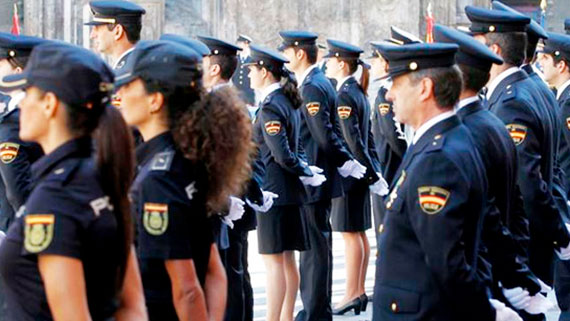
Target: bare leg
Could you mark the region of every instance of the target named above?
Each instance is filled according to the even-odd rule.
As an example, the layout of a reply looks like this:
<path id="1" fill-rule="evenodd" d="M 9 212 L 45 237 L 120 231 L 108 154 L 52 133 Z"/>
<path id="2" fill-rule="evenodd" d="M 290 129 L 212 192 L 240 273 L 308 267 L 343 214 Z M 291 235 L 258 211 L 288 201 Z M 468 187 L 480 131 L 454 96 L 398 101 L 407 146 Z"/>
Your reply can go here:
<path id="1" fill-rule="evenodd" d="M 266 283 L 267 299 L 267 315 L 266 320 L 271 321 L 279 321 L 286 290 L 286 282 L 283 261 L 283 254 L 262 255 L 267 271 Z"/>
<path id="2" fill-rule="evenodd" d="M 293 321 L 294 310 L 297 293 L 299 286 L 300 279 L 299 274 L 295 260 L 295 256 L 293 251 L 287 251 L 283 253 L 283 264 L 286 283 L 286 289 L 285 296 L 281 312 L 281 316 L 280 321 Z"/>
<path id="3" fill-rule="evenodd" d="M 345 244 L 345 255 L 346 261 L 345 265 L 346 269 L 346 291 L 343 298 L 336 306 L 337 308 L 346 304 L 360 295 L 359 290 L 360 286 L 359 283 L 360 279 L 361 267 L 364 255 L 362 240 L 358 232 L 346 232 L 342 234 Z"/>
<path id="4" fill-rule="evenodd" d="M 365 232 L 360 232 L 362 233 L 359 233 L 362 240 L 363 248 L 363 252 L 364 252 L 360 275 L 359 288 L 358 292 L 360 295 L 365 294 L 365 287 L 366 275 L 369 261 L 370 257 L 370 245 Z"/>

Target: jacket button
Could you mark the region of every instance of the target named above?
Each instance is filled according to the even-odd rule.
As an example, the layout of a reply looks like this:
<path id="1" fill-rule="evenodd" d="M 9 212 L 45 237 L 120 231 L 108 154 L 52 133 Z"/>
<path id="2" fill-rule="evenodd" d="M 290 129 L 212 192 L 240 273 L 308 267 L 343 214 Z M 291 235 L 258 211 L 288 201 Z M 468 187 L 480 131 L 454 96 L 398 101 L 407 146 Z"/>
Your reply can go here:
<path id="1" fill-rule="evenodd" d="M 238 82 L 240 83 L 240 85 L 244 83 L 242 81 Z"/>
<path id="2" fill-rule="evenodd" d="M 393 302 L 390 307 L 393 312 L 395 313 L 399 310 L 398 309 L 397 303 Z"/>
<path id="3" fill-rule="evenodd" d="M 378 229 L 379 233 L 382 233 L 384 230 L 384 225 L 382 224 L 380 224 Z"/>

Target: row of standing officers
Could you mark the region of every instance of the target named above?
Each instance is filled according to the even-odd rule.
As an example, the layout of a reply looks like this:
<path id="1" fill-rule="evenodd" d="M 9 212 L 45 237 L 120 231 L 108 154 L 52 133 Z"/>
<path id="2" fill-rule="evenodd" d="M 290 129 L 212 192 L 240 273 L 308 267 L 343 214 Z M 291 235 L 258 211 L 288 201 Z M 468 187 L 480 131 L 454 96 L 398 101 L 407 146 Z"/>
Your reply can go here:
<path id="1" fill-rule="evenodd" d="M 257 227 L 259 246 L 267 271 L 267 320 L 331 320 L 333 315 L 366 310 L 369 299 L 363 288 L 371 248 L 364 232 L 372 226 L 372 210 L 378 246 L 373 304 L 373 320 L 543 320 L 550 305 L 544 294 L 554 285 L 563 320 L 570 318 L 570 251 L 568 187 L 568 98 L 570 79 L 570 36 L 545 32 L 537 23 L 495 0 L 492 10 L 467 6 L 466 13 L 472 23 L 467 33 L 436 25 L 435 44 L 426 44 L 394 27 L 392 39 L 372 43 L 373 103 L 367 97 L 370 67 L 361 58 L 363 50 L 348 43 L 329 39 L 326 65 L 318 65 L 317 33 L 284 30 L 279 52 L 253 44 L 248 36 L 239 36 L 242 48 L 209 36 L 198 40 L 164 34 L 159 41 L 139 41 L 143 8 L 125 1 L 92 1 L 92 37 L 96 49 L 114 58 L 114 72 L 95 54 L 68 44 L 31 37 L 0 36 L 5 73 L 0 85 L 6 95 L 0 133 L 0 173 L 2 177 L 1 229 L 8 233 L 0 248 L 0 271 L 6 320 L 142 320 L 210 319 L 252 320 L 253 298 L 247 270 L 247 232 Z M 332 308 L 332 231 L 341 232 L 345 241 L 347 280 L 344 297 Z M 532 68 L 537 59 L 548 82 L 556 88 L 555 94 Z M 304 308 L 294 317 L 294 305 L 299 283 Z M 293 253 L 301 250 L 299 272 Z"/>

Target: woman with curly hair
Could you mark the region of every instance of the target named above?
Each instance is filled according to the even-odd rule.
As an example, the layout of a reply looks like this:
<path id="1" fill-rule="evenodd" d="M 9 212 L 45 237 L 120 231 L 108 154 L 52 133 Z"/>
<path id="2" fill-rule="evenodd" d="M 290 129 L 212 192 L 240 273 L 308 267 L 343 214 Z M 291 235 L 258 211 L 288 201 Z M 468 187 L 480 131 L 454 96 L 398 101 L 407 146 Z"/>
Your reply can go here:
<path id="1" fill-rule="evenodd" d="M 259 147 L 260 157 L 265 168 L 262 188 L 278 195 L 272 208 L 265 213 L 257 213 L 259 251 L 262 255 L 267 269 L 267 301 L 268 308 L 266 320 L 274 321 L 281 320 L 292 320 L 295 300 L 299 285 L 299 276 L 295 261 L 294 251 L 303 251 L 309 249 L 308 238 L 304 218 L 301 213 L 301 207 L 304 197 L 304 185 L 320 186 L 325 179 L 320 168 L 306 165 L 301 159 L 299 149 L 300 113 L 298 109 L 302 103 L 295 82 L 284 68 L 287 59 L 277 52 L 251 44 L 251 61 L 248 65 L 252 88 L 261 91 L 261 105 L 254 127 L 254 141 Z"/>
<path id="2" fill-rule="evenodd" d="M 166 41 L 140 42 L 132 53 L 132 65 L 117 76 L 116 85 L 122 102 L 121 111 L 128 124 L 137 127 L 145 141 L 136 151 L 138 173 L 130 191 L 138 227 L 138 250 L 144 289 L 150 320 L 220 320 L 224 317 L 227 288 L 226 276 L 213 238 L 208 216 L 227 207 L 229 195 L 238 194 L 248 177 L 251 148 L 251 126 L 243 104 L 233 91 L 223 89 L 207 94 L 202 86 L 201 56 L 191 49 Z"/>

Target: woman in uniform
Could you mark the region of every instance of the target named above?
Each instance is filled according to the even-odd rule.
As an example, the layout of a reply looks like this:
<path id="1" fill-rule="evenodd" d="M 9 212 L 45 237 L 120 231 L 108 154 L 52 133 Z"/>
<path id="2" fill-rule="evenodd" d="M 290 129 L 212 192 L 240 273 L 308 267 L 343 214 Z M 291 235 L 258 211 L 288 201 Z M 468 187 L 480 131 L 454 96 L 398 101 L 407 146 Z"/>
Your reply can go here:
<path id="1" fill-rule="evenodd" d="M 145 141 L 136 151 L 138 170 L 131 192 L 138 229 L 137 239 L 144 290 L 150 320 L 222 320 L 225 312 L 227 285 L 226 276 L 214 241 L 208 216 L 227 207 L 229 195 L 237 195 L 248 176 L 251 147 L 251 125 L 244 105 L 232 90 L 223 89 L 207 94 L 202 86 L 201 55 L 188 48 L 169 41 L 140 42 L 131 55 L 132 66 L 117 76 L 116 86 L 122 101 L 121 110 L 128 124 L 137 127 Z"/>
<path id="2" fill-rule="evenodd" d="M 359 48 L 350 44 L 334 40 L 327 40 L 329 49 L 327 65 L 327 76 L 336 80 L 338 96 L 337 114 L 344 139 L 355 159 L 367 168 L 363 179 L 345 178 L 345 196 L 333 199 L 332 204 L 331 223 L 333 231 L 341 232 L 345 243 L 346 271 L 346 292 L 343 298 L 333 310 L 333 314 L 343 314 L 353 309 L 357 315 L 365 309 L 368 301 L 364 286 L 370 251 L 369 243 L 365 231 L 371 227 L 371 209 L 369 188 L 372 183 L 375 191 L 378 186 L 375 182 L 380 182 L 375 165 L 370 157 L 368 143 L 370 127 L 370 108 L 366 95 L 369 77 L 368 70 L 359 57 L 363 51 Z M 360 64 L 362 71 L 360 84 L 353 76 Z"/>
<path id="3" fill-rule="evenodd" d="M 267 321 L 293 320 L 294 304 L 299 285 L 299 276 L 295 261 L 294 251 L 303 251 L 309 248 L 304 219 L 301 214 L 301 207 L 304 191 L 303 184 L 318 186 L 326 179 L 318 173 L 323 171 L 315 167 L 310 168 L 300 159 L 298 147 L 300 124 L 300 114 L 298 109 L 302 102 L 295 83 L 284 68 L 284 63 L 289 62 L 280 53 L 259 46 L 251 45 L 251 61 L 248 65 L 250 70 L 248 75 L 251 80 L 251 87 L 261 93 L 261 106 L 254 125 L 254 140 L 260 151 L 260 157 L 265 168 L 262 189 L 278 195 L 272 208 L 265 213 L 257 213 L 259 254 L 262 254 L 267 271 Z"/>
<path id="4" fill-rule="evenodd" d="M 115 314 L 116 320 L 146 320 L 140 277 L 132 244 L 132 226 L 128 195 L 133 166 L 132 141 L 129 130 L 119 113 L 109 105 L 114 73 L 99 57 L 85 49 L 62 43 L 52 43 L 36 46 L 23 73 L 5 77 L 0 84 L 8 90 L 26 88 L 26 96 L 20 104 L 20 136 L 22 140 L 40 143 L 46 155 L 33 165 L 34 188 L 0 248 L 0 271 L 5 282 L 8 307 L 8 320 L 111 320 Z"/>

